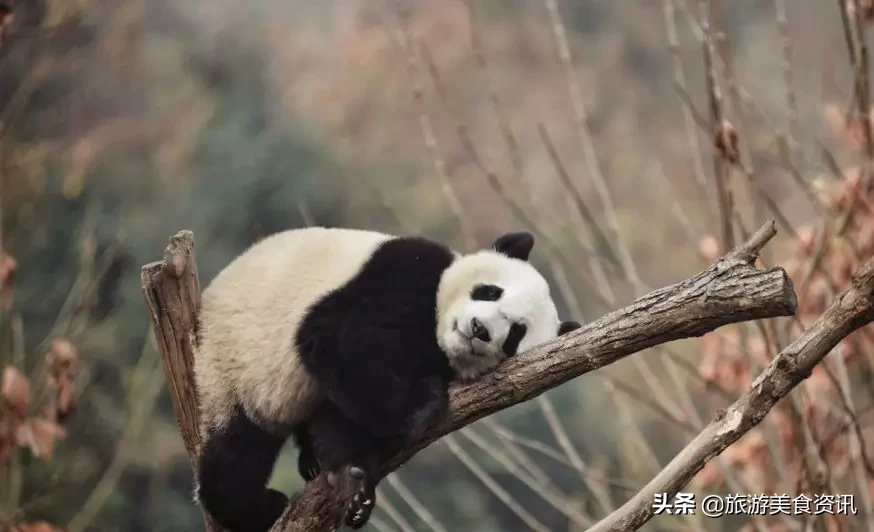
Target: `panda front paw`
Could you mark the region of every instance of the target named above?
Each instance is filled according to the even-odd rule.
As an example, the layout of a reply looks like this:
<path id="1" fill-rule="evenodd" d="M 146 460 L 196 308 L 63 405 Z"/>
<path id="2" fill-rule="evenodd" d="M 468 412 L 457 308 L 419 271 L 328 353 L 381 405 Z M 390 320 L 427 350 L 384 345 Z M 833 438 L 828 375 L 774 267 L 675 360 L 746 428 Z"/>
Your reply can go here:
<path id="1" fill-rule="evenodd" d="M 301 450 L 298 461 L 298 467 L 301 477 L 308 482 L 314 479 L 320 473 L 321 468 L 312 448 L 305 448 Z"/>
<path id="2" fill-rule="evenodd" d="M 350 485 L 354 485 L 355 489 L 348 501 L 345 508 L 345 524 L 354 529 L 360 528 L 366 524 L 370 517 L 375 505 L 375 491 L 372 489 L 367 481 L 365 473 L 362 469 L 353 466 L 349 468 L 348 474 L 350 481 Z"/>

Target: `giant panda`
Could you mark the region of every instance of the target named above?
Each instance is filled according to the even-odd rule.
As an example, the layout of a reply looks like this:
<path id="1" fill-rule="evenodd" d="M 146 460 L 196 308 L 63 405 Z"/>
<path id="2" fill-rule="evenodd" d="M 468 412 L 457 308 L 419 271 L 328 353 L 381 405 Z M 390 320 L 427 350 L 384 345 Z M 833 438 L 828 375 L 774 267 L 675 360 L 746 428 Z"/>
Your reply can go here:
<path id="1" fill-rule="evenodd" d="M 268 530 L 287 504 L 287 496 L 266 486 L 281 447 L 291 436 L 300 450 L 298 466 L 302 476 L 309 481 L 324 469 L 333 485 L 349 494 L 343 521 L 355 529 L 365 524 L 374 506 L 380 464 L 418 437 L 446 411 L 450 380 L 471 381 L 497 366 L 503 359 L 579 327 L 575 321 L 560 322 L 547 282 L 527 260 L 535 240 L 529 232 L 509 233 L 497 239 L 490 248 L 463 255 L 431 240 L 340 228 L 304 228 L 276 233 L 253 245 L 218 274 L 203 293 L 199 321 L 200 343 L 195 357 L 194 372 L 200 404 L 202 448 L 196 475 L 196 500 L 226 528 L 234 532 Z"/>

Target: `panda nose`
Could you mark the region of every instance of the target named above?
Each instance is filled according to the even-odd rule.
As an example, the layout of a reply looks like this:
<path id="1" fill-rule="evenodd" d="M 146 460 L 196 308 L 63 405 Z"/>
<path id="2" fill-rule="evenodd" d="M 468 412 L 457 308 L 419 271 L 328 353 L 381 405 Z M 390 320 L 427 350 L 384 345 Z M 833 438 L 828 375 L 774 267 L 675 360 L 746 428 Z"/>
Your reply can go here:
<path id="1" fill-rule="evenodd" d="M 472 318 L 470 324 L 472 337 L 480 340 L 484 342 L 489 342 L 491 338 L 487 329 L 477 318 Z"/>

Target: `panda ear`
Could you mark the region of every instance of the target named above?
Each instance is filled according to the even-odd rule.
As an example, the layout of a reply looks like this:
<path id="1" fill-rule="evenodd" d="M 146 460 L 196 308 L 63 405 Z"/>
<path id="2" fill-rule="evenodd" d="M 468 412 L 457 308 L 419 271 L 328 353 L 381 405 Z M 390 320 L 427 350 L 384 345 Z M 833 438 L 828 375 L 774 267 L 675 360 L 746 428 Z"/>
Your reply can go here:
<path id="1" fill-rule="evenodd" d="M 505 234 L 497 239 L 492 246 L 493 249 L 509 257 L 527 261 L 534 244 L 534 238 L 532 234 L 528 232 L 516 232 Z"/>
<path id="2" fill-rule="evenodd" d="M 575 321 L 565 321 L 560 324 L 558 330 L 558 335 L 561 336 L 565 335 L 567 333 L 580 328 L 581 324 Z"/>

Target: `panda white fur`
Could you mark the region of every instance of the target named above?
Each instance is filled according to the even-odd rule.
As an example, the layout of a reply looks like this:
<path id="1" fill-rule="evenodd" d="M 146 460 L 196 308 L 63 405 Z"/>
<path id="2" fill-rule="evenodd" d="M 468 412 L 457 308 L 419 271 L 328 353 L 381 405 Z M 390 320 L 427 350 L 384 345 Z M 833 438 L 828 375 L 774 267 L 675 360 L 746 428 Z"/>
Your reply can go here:
<path id="1" fill-rule="evenodd" d="M 282 444 L 292 435 L 300 448 L 299 471 L 309 481 L 323 469 L 350 493 L 344 522 L 356 528 L 365 524 L 372 510 L 380 465 L 444 413 L 448 403 L 447 388 L 451 379 L 471 380 L 492 369 L 504 359 L 580 326 L 575 322 L 560 322 L 546 280 L 526 261 L 535 241 L 529 233 L 507 233 L 489 249 L 463 256 L 433 241 L 351 229 L 309 228 L 279 232 L 254 245 L 223 269 L 203 293 L 200 315 L 200 344 L 195 359 L 195 376 L 200 399 L 203 446 L 197 474 L 197 499 L 222 525 L 234 532 L 268 530 L 287 503 L 285 495 L 265 487 Z"/>

